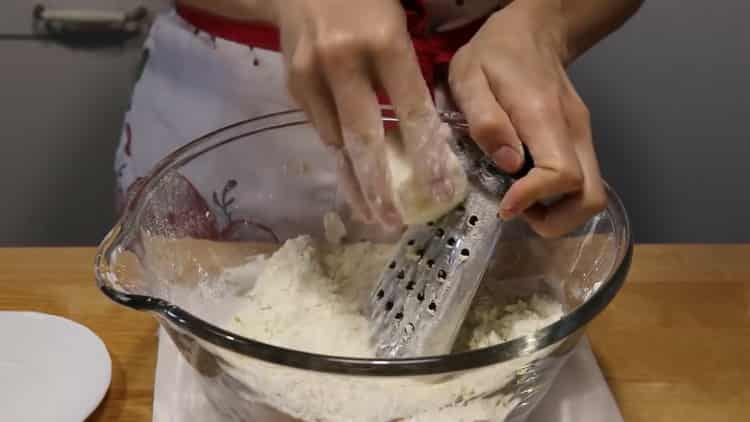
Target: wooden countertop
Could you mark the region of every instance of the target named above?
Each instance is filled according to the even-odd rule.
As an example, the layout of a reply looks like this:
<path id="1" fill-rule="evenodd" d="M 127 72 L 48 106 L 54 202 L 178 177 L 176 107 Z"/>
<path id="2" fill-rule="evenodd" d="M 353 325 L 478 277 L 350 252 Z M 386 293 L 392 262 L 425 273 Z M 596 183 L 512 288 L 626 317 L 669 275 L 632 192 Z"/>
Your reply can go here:
<path id="1" fill-rule="evenodd" d="M 750 420 L 750 245 L 646 245 L 637 247 L 630 276 L 623 291 L 605 312 L 592 324 L 589 333 L 594 350 L 628 422 L 729 422 Z M 156 323 L 150 316 L 114 305 L 95 288 L 92 271 L 94 250 L 90 248 L 21 248 L 0 250 L 0 310 L 32 310 L 61 315 L 86 325 L 101 337 L 109 349 L 113 363 L 112 385 L 103 403 L 91 419 L 95 421 L 150 421 L 151 413 L 157 340 Z"/>

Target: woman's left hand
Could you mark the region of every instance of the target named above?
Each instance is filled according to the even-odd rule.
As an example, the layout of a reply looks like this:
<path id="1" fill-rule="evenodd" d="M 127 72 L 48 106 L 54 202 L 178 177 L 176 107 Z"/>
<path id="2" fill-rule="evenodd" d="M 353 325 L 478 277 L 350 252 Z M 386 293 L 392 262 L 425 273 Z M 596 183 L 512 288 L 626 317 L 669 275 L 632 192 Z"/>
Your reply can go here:
<path id="1" fill-rule="evenodd" d="M 558 236 L 574 229 L 605 207 L 607 199 L 592 141 L 589 112 L 567 75 L 565 66 L 568 59 L 563 32 L 564 22 L 550 9 L 524 7 L 524 2 L 517 1 L 491 16 L 477 34 L 457 52 L 451 63 L 449 80 L 454 99 L 466 118 L 472 136 L 503 171 L 516 172 L 524 161 L 522 143 L 526 145 L 536 165 L 527 175 L 516 181 L 500 203 L 500 216 L 506 220 L 520 215 L 540 234 L 547 237 Z M 559 196 L 563 197 L 548 207 L 540 205 L 540 201 Z"/>

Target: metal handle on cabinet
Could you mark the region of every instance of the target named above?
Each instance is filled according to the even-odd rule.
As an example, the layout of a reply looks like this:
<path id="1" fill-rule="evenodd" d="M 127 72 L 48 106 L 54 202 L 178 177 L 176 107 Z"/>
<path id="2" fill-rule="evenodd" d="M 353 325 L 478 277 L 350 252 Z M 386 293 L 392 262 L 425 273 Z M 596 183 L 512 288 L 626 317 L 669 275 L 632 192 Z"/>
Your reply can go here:
<path id="1" fill-rule="evenodd" d="M 137 33 L 141 30 L 143 24 L 148 16 L 148 10 L 144 7 L 139 7 L 127 12 L 78 9 L 51 9 L 38 4 L 34 9 L 33 14 L 36 28 L 45 30 L 49 33 L 95 32 L 96 33 L 106 32 Z"/>
<path id="2" fill-rule="evenodd" d="M 0 41 L 16 41 L 33 40 L 57 42 L 72 48 L 89 48 L 124 47 L 128 41 L 139 38 L 140 34 L 146 29 L 149 23 L 149 11 L 144 7 L 138 7 L 129 11 L 111 11 L 76 9 L 52 9 L 38 4 L 33 11 L 33 34 L 0 33 Z"/>

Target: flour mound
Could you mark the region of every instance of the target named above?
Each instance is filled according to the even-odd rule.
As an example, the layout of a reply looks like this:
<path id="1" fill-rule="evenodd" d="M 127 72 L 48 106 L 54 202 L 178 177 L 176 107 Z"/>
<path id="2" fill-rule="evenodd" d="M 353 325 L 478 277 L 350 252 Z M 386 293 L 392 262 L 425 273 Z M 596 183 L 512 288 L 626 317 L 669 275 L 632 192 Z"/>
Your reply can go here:
<path id="1" fill-rule="evenodd" d="M 242 308 L 227 324 L 228 329 L 249 338 L 281 347 L 321 354 L 351 357 L 375 357 L 375 351 L 370 342 L 368 319 L 364 311 L 370 291 L 393 251 L 391 246 L 366 243 L 332 246 L 327 243 L 319 243 L 306 235 L 289 240 L 270 257 L 254 259 L 241 267 L 226 270 L 222 276 L 227 283 L 248 284 L 240 279 L 255 275 L 253 287 L 242 301 Z M 532 362 L 553 352 L 554 346 L 525 357 L 453 376 L 393 378 L 356 377 L 297 370 L 231 354 L 225 356 L 232 365 L 225 369 L 255 393 L 251 400 L 302 421 L 335 422 L 380 422 L 389 421 L 412 422 L 454 422 L 503 421 L 519 402 L 511 395 L 496 393 L 511 381 Z M 534 296 L 506 306 L 497 305 L 488 300 L 480 301 L 470 310 L 465 326 L 468 335 L 459 336 L 458 350 L 486 347 L 531 333 L 559 319 L 563 313 L 560 303 L 546 296 Z"/>

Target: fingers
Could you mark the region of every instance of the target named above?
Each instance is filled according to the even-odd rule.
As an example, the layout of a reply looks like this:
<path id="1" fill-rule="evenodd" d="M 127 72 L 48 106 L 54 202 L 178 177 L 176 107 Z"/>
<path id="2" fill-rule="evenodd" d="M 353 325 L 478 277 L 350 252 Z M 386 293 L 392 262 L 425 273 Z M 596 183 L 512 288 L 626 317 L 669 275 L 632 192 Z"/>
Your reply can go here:
<path id="1" fill-rule="evenodd" d="M 478 67 L 472 67 L 468 69 L 452 68 L 450 74 L 450 84 L 455 101 L 467 120 L 472 138 L 477 142 L 486 154 L 492 158 L 501 170 L 510 173 L 516 173 L 522 166 L 525 158 L 521 141 L 509 117 L 499 104 L 490 87 L 483 72 Z"/>
<path id="2" fill-rule="evenodd" d="M 585 175 L 585 183 L 582 191 L 566 197 L 548 208 L 541 206 L 535 206 L 524 212 L 523 217 L 536 232 L 545 237 L 553 237 L 560 236 L 575 229 L 584 223 L 592 216 L 600 212 L 606 207 L 607 197 L 601 178 L 598 171 Z M 584 159 L 593 163 L 583 166 L 589 168 L 596 160 Z M 583 172 L 588 173 L 588 169 Z"/>
<path id="3" fill-rule="evenodd" d="M 362 2 L 361 8 L 347 6 L 350 2 L 339 0 L 322 6 L 313 1 L 298 2 L 279 17 L 282 47 L 289 69 L 289 90 L 304 109 L 325 142 L 334 149 L 344 190 L 350 198 L 362 203 L 362 213 L 371 216 L 385 226 L 399 226 L 401 220 L 393 201 L 387 169 L 386 148 L 381 112 L 374 89 L 378 75 L 373 73 L 375 63 L 394 51 L 393 63 L 388 64 L 387 79 L 396 96 L 409 100 L 396 107 L 419 115 L 432 114 L 437 121 L 437 114 L 431 107 L 429 92 L 421 77 L 406 26 L 406 14 L 398 1 Z M 399 79 L 397 69 L 406 70 L 404 74 L 411 75 L 407 80 Z M 423 139 L 433 139 L 423 135 Z"/>
<path id="4" fill-rule="evenodd" d="M 374 90 L 363 63 L 356 63 L 349 57 L 338 53 L 325 58 L 323 65 L 326 72 L 328 84 L 331 89 L 338 113 L 344 147 L 359 183 L 359 187 L 373 217 L 386 227 L 395 227 L 401 225 L 401 220 L 390 193 L 387 169 L 386 154 L 381 111 Z"/>
<path id="5" fill-rule="evenodd" d="M 584 176 L 577 153 L 571 140 L 569 129 L 558 97 L 536 97 L 524 94 L 525 101 L 515 100 L 510 117 L 519 135 L 528 148 L 535 162 L 535 167 L 525 176 L 514 183 L 500 203 L 500 216 L 505 219 L 513 218 L 534 204 L 547 199 L 581 191 L 584 181 Z"/>
<path id="6" fill-rule="evenodd" d="M 344 194 L 356 216 L 358 216 L 363 223 L 373 223 L 374 217 L 368 205 L 358 181 L 357 180 L 356 173 L 349 157 L 343 148 L 337 147 L 331 147 L 336 160 L 337 174 L 340 186 Z"/>
<path id="7" fill-rule="evenodd" d="M 328 88 L 327 83 L 321 73 L 319 64 L 311 48 L 304 44 L 298 46 L 288 64 L 288 78 L 287 85 L 291 95 L 305 112 L 312 124 L 318 131 L 322 141 L 329 146 L 336 160 L 337 174 L 340 186 L 355 215 L 365 223 L 373 222 L 373 216 L 360 188 L 350 158 L 345 154 L 338 113 L 332 94 Z"/>
<path id="8" fill-rule="evenodd" d="M 321 72 L 316 58 L 311 49 L 304 45 L 300 45 L 296 50 L 288 66 L 288 80 L 287 85 L 291 95 L 303 109 L 319 132 L 321 138 L 327 145 L 343 147 L 343 141 L 336 106 L 331 93 Z"/>
<path id="9" fill-rule="evenodd" d="M 438 201 L 447 201 L 453 196 L 455 188 L 448 174 L 448 154 L 452 154 L 447 139 L 451 133 L 441 129 L 442 123 L 434 106 L 429 89 L 422 75 L 414 49 L 407 33 L 394 33 L 377 45 L 374 54 L 374 68 L 380 84 L 388 94 L 399 119 L 399 128 L 404 145 L 405 151 L 413 166 L 417 180 L 423 187 L 425 191 L 436 197 Z"/>
<path id="10" fill-rule="evenodd" d="M 585 222 L 592 216 L 600 212 L 607 206 L 607 196 L 600 173 L 599 167 L 592 141 L 591 131 L 587 110 L 581 101 L 577 98 L 570 106 L 566 107 L 566 115 L 569 121 L 570 132 L 575 140 L 574 144 L 583 175 L 583 184 L 580 191 L 567 197 L 547 208 L 540 206 L 535 206 L 526 211 L 523 216 L 530 226 L 539 234 L 546 237 L 553 237 L 562 235 L 575 229 Z"/>
<path id="11" fill-rule="evenodd" d="M 545 236 L 555 236 L 570 231 L 604 207 L 606 198 L 592 143 L 588 112 L 569 81 L 558 53 L 533 31 L 521 31 L 528 22 L 519 21 L 518 16 L 498 13 L 493 16 L 453 58 L 450 67 L 450 80 L 453 96 L 465 115 L 473 137 L 503 170 L 513 173 L 519 169 L 521 161 L 503 146 L 521 153 L 521 145 L 527 146 L 535 167 L 512 185 L 501 201 L 500 216 L 507 219 L 522 215 L 536 231 Z M 563 198 L 547 207 L 540 205 L 555 198 Z"/>

